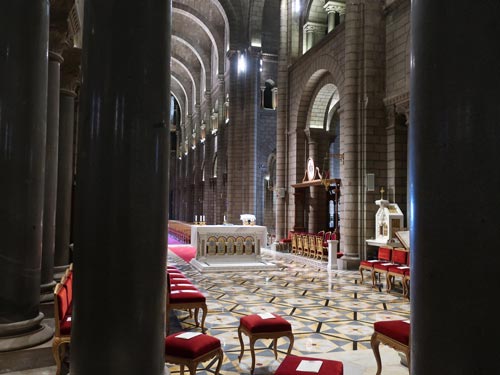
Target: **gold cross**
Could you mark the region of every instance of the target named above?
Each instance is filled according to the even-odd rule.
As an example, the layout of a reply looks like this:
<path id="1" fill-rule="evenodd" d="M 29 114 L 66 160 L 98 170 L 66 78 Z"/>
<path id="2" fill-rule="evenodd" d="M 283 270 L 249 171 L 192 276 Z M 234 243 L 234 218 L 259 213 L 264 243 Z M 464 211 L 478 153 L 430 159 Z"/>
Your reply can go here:
<path id="1" fill-rule="evenodd" d="M 381 196 L 381 200 L 383 200 L 383 194 L 385 191 L 383 187 L 382 186 L 380 190 Z"/>

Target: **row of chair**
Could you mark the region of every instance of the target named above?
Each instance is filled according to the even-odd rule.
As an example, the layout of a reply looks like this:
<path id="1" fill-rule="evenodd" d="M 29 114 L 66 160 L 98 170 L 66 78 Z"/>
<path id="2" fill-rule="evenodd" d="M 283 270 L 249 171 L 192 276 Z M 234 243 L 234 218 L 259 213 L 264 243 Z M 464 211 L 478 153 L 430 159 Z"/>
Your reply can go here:
<path id="1" fill-rule="evenodd" d="M 332 240 L 336 239 L 335 234 L 329 231 L 327 232 L 321 231 L 316 234 L 310 233 L 290 233 L 291 253 L 313 259 L 323 261 L 328 261 L 328 240 Z M 343 252 L 337 252 L 337 259 L 343 256 Z"/>
<path id="2" fill-rule="evenodd" d="M 191 317 L 194 311 L 194 320 L 197 328 L 200 324 L 198 320 L 200 310 L 202 311 L 201 324 L 201 328 L 202 332 L 206 332 L 204 325 L 208 309 L 207 310 L 206 298 L 204 294 L 198 290 L 184 274 L 176 266 L 167 266 L 167 280 L 166 319 L 166 333 L 169 334 L 170 326 L 170 318 L 169 320 L 170 311 L 175 310 L 188 310 Z"/>
<path id="3" fill-rule="evenodd" d="M 385 276 L 386 286 L 386 291 L 389 292 L 391 291 L 396 278 L 400 278 L 404 297 L 409 298 L 410 272 L 410 262 L 409 251 L 403 248 L 394 248 L 383 246 L 379 247 L 376 259 L 368 260 L 364 260 L 360 262 L 359 270 L 361 277 L 361 284 L 364 280 L 363 272 L 366 271 L 370 272 L 371 279 L 373 287 L 376 287 L 377 280 L 380 282 L 381 277 Z"/>

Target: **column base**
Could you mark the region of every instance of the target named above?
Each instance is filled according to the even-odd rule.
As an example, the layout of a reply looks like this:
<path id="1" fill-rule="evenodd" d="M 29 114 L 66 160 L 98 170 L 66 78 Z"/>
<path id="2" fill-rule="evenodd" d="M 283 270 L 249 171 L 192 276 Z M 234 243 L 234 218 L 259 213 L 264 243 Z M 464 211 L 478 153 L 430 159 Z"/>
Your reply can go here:
<path id="1" fill-rule="evenodd" d="M 44 314 L 40 313 L 36 318 L 19 322 L 4 324 L 0 324 L 0 352 L 11 351 L 33 347 L 44 343 L 52 339 L 54 332 L 53 328 L 41 323 L 42 319 L 44 318 Z"/>
<path id="2" fill-rule="evenodd" d="M 345 254 L 342 258 L 338 259 L 337 258 L 337 262 L 339 269 L 346 270 L 357 270 L 359 267 L 360 262 L 360 258 L 346 255 Z"/>

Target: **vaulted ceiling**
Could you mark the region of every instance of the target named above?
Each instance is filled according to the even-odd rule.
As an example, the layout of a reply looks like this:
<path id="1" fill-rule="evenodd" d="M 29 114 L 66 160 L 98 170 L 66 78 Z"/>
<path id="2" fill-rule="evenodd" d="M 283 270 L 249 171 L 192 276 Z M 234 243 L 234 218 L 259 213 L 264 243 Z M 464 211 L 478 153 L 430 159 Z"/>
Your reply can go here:
<path id="1" fill-rule="evenodd" d="M 230 50 L 240 50 L 250 46 L 267 47 L 269 53 L 277 54 L 278 44 L 276 34 L 273 39 L 268 37 L 279 31 L 279 6 L 280 0 L 173 0 L 172 5 L 171 78 L 171 92 L 177 100 L 184 114 L 191 114 L 196 104 L 200 104 L 203 100 L 205 92 L 210 92 L 217 83 L 218 75 L 224 75 L 227 69 L 226 62 L 226 52 Z M 262 21 L 271 17 L 272 23 Z"/>

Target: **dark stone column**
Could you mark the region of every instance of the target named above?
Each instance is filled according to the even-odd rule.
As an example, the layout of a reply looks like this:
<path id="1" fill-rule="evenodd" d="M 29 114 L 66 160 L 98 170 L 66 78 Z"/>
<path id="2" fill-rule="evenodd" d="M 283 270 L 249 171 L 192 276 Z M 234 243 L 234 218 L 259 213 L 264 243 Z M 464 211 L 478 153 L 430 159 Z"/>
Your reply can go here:
<path id="1" fill-rule="evenodd" d="M 59 102 L 60 80 L 60 65 L 63 60 L 61 54 L 49 50 L 48 82 L 47 113 L 46 149 L 45 166 L 45 177 L 44 198 L 43 221 L 42 265 L 41 272 L 41 301 L 49 301 L 53 299 L 53 289 L 55 285 L 54 276 L 54 253 L 57 186 L 58 141 L 59 135 Z"/>
<path id="2" fill-rule="evenodd" d="M 0 2 L 0 168 L 1 174 L 0 193 L 2 204 L 0 211 L 0 352 L 35 346 L 52 338 L 53 330 L 42 324 L 43 314 L 39 312 L 40 294 L 40 275 L 42 247 L 43 191 L 47 113 L 48 31 L 49 9 L 47 1 L 32 1 L 21 0 L 13 2 Z"/>
<path id="3" fill-rule="evenodd" d="M 54 262 L 56 269 L 65 268 L 71 261 L 69 250 L 70 245 L 72 189 L 74 172 L 73 168 L 74 162 L 73 158 L 74 152 L 75 105 L 76 89 L 79 83 L 81 50 L 76 48 L 65 50 L 63 54 L 64 62 L 61 67 L 61 82 L 59 114 L 59 143 L 58 166 L 57 191 L 56 220 Z"/>
<path id="4" fill-rule="evenodd" d="M 497 248 L 500 224 L 499 173 L 500 113 L 498 89 L 500 85 L 500 49 L 496 48 L 500 34 L 500 3 L 496 1 L 474 2 L 459 0 L 420 0 L 412 2 L 411 22 L 412 28 L 412 63 L 409 147 L 411 224 L 411 261 L 412 269 L 411 292 L 411 373 L 428 375 L 447 374 L 493 374 L 498 372 L 498 347 L 490 344 L 500 333 L 498 324 L 490 324 L 492 316 L 491 304 L 499 287 L 498 268 L 500 253 Z M 467 20 L 466 27 L 456 20 Z"/>
<path id="5" fill-rule="evenodd" d="M 70 371 L 72 375 L 104 374 L 113 375 L 162 374 L 164 370 L 164 347 L 166 247 L 167 239 L 169 134 L 170 70 L 171 1 L 152 0 L 142 3 L 132 0 L 109 1 L 87 0 L 85 4 L 78 142 L 77 179 L 75 209 L 74 256 L 74 297 Z"/>

